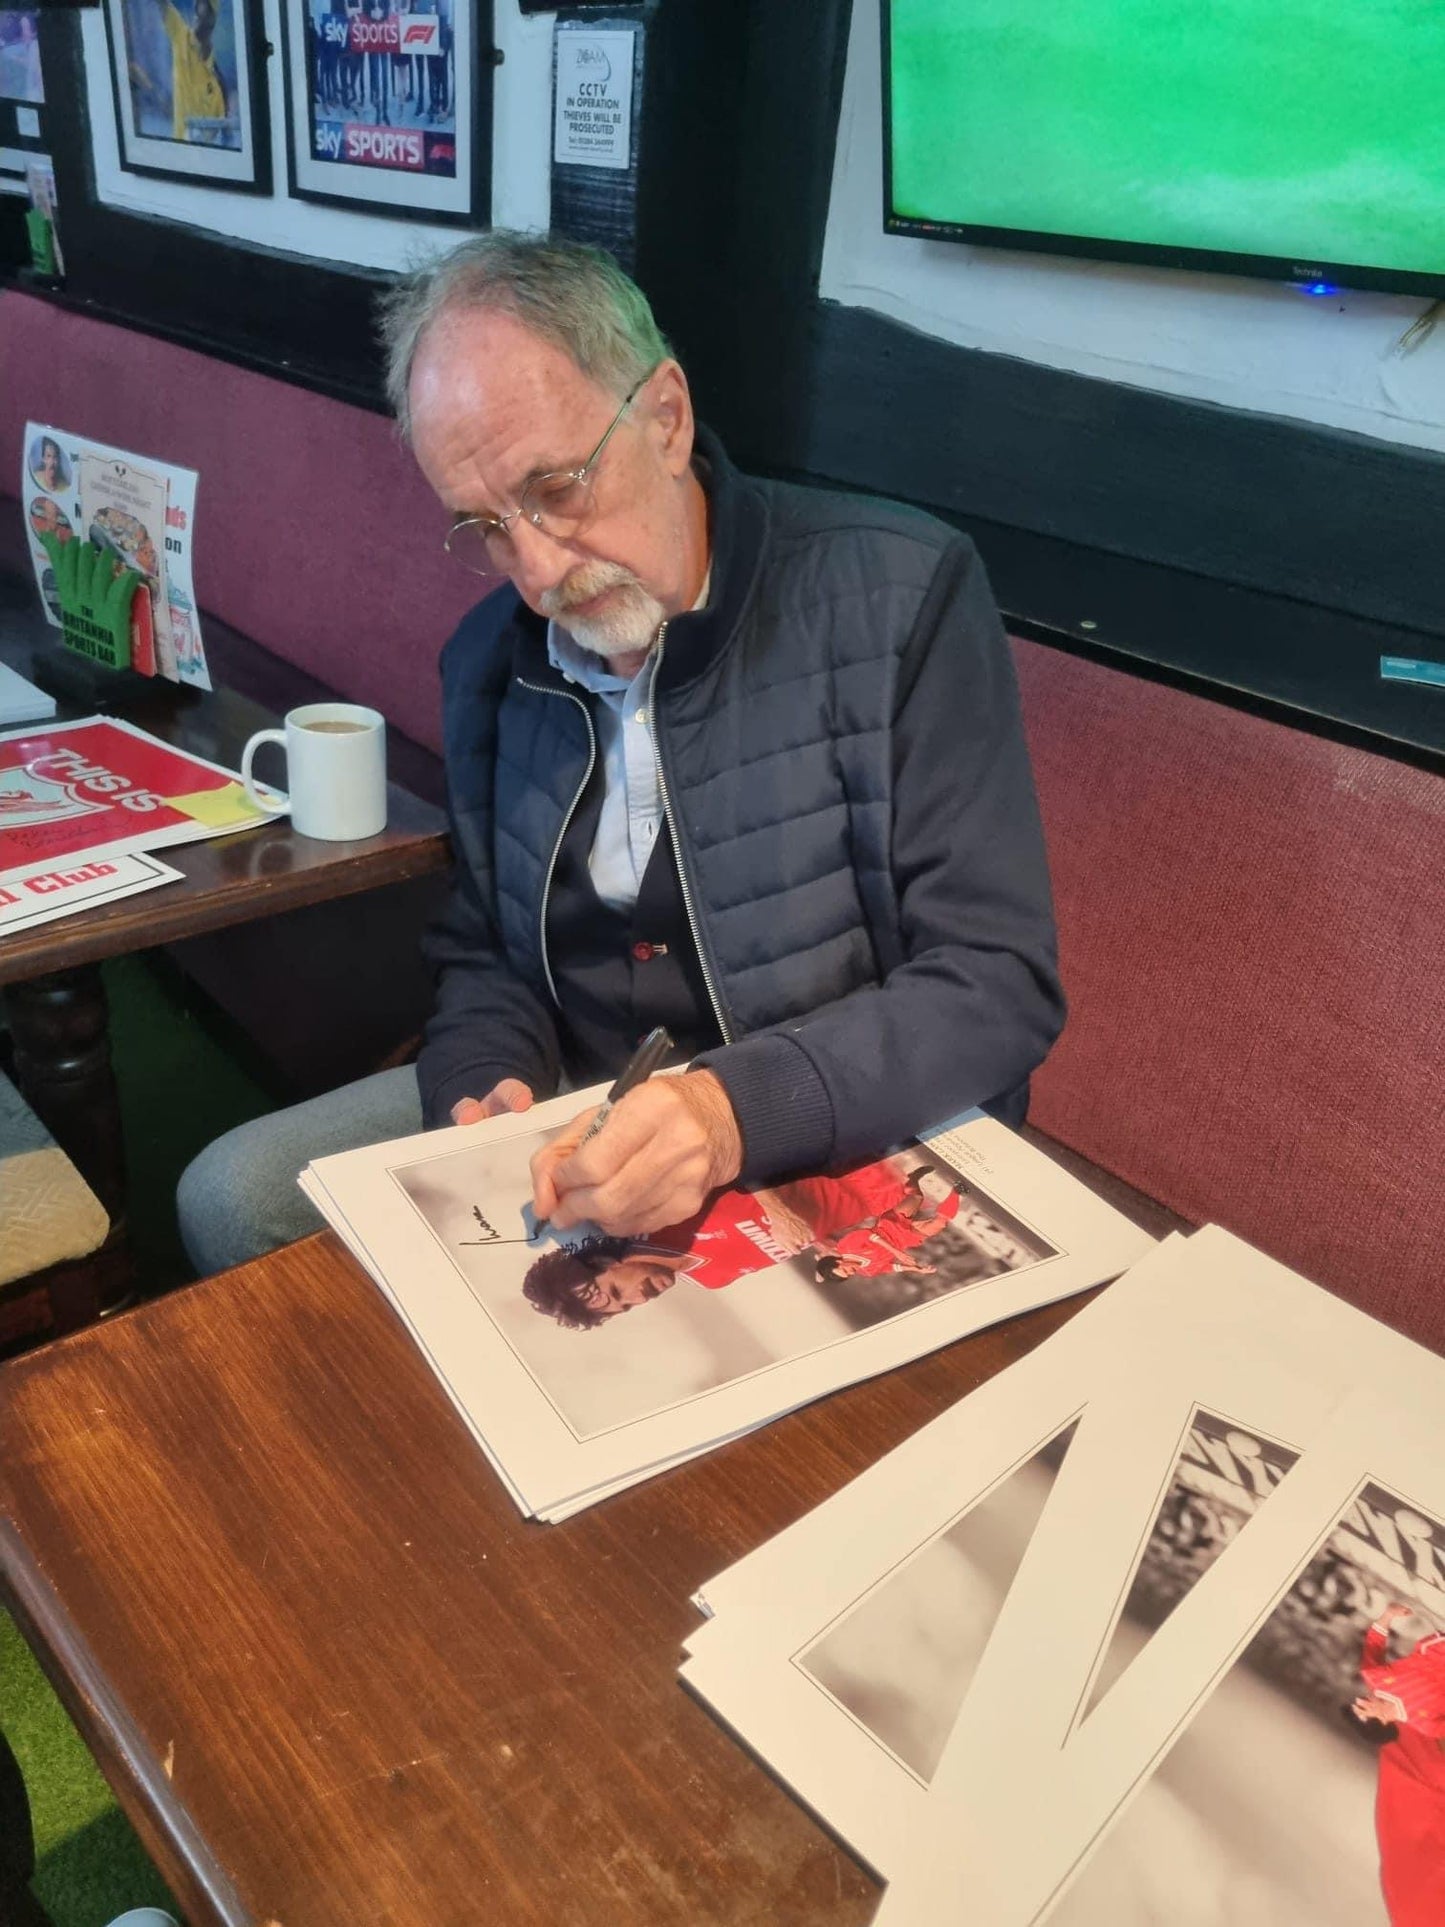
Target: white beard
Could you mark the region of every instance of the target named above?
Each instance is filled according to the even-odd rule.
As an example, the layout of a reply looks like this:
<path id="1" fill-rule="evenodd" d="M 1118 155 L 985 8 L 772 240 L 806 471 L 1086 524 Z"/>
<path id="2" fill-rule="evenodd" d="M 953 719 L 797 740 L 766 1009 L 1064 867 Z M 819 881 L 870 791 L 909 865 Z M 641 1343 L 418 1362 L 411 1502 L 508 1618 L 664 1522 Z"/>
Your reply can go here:
<path id="1" fill-rule="evenodd" d="M 649 650 L 667 616 L 663 606 L 628 571 L 603 565 L 595 575 L 582 573 L 569 585 L 567 598 L 552 590 L 541 598 L 542 612 L 557 621 L 580 646 L 605 659 Z M 577 614 L 568 605 L 571 600 L 584 601 L 606 588 L 616 589 L 604 611 L 588 618 Z"/>

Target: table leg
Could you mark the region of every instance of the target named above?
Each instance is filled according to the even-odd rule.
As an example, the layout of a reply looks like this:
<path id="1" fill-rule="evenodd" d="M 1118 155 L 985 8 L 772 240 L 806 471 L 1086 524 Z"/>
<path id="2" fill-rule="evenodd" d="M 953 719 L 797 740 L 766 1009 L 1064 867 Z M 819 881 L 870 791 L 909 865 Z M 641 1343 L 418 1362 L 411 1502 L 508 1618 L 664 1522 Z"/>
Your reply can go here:
<path id="1" fill-rule="evenodd" d="M 47 1918 L 29 1891 L 29 1884 L 34 1872 L 33 1835 L 25 1785 L 18 1764 L 4 1736 L 0 1732 L 0 1927 L 41 1927 Z"/>
<path id="2" fill-rule="evenodd" d="M 75 1164 L 118 1227 L 124 1219 L 125 1175 L 119 1097 L 110 1057 L 107 1003 L 99 967 L 91 965 L 10 985 L 5 993 L 14 1047 L 16 1081 L 27 1102 Z"/>

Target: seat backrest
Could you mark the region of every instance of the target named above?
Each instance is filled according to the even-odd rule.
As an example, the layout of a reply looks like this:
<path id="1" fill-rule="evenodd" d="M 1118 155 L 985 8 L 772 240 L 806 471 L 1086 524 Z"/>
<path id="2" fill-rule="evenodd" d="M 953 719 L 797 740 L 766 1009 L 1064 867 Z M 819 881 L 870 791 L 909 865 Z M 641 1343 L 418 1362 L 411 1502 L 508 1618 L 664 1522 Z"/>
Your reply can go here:
<path id="1" fill-rule="evenodd" d="M 1014 647 L 1054 878 L 1069 1025 L 1034 1083 L 1033 1123 L 1196 1222 L 1216 1221 L 1425 1344 L 1445 1346 L 1445 778 L 1024 641 Z"/>
<path id="2" fill-rule="evenodd" d="M 449 560 L 440 548 L 447 520 L 387 418 L 142 333 L 72 312 L 33 296 L 6 289 L 0 302 L 0 490 L 17 486 L 26 418 L 199 471 L 195 550 L 196 588 L 201 607 L 354 700 L 372 704 L 408 735 L 434 749 L 440 748 L 436 655 L 460 617 L 487 589 Z"/>

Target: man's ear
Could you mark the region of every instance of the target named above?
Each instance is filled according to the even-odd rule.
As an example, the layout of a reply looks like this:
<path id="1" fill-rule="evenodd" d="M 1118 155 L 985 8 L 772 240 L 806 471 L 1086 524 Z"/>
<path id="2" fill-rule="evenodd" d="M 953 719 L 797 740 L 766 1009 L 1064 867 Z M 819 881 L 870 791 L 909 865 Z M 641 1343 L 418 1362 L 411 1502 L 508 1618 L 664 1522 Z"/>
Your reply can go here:
<path id="1" fill-rule="evenodd" d="M 694 419 L 689 388 L 684 372 L 675 360 L 667 359 L 650 379 L 652 417 L 667 468 L 675 478 L 686 473 L 691 463 L 694 441 Z"/>

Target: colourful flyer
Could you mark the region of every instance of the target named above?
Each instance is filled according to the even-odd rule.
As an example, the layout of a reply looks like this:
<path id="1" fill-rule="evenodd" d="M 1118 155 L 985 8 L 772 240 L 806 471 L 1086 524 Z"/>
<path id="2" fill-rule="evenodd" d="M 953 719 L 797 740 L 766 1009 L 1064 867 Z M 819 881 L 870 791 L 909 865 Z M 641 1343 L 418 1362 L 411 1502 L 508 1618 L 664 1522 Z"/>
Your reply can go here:
<path id="1" fill-rule="evenodd" d="M 0 884 L 37 866 L 157 848 L 208 838 L 270 820 L 249 798 L 235 773 L 168 746 L 122 720 L 94 718 L 63 724 L 38 725 L 0 736 Z"/>
<path id="2" fill-rule="evenodd" d="M 48 619 L 59 628 L 60 612 L 55 572 L 40 537 L 48 535 L 63 544 L 87 539 L 145 577 L 151 598 L 158 673 L 183 685 L 211 689 L 195 597 L 191 557 L 197 475 L 194 470 L 140 457 L 45 424 L 28 422 L 23 435 L 21 488 L 36 579 Z"/>

